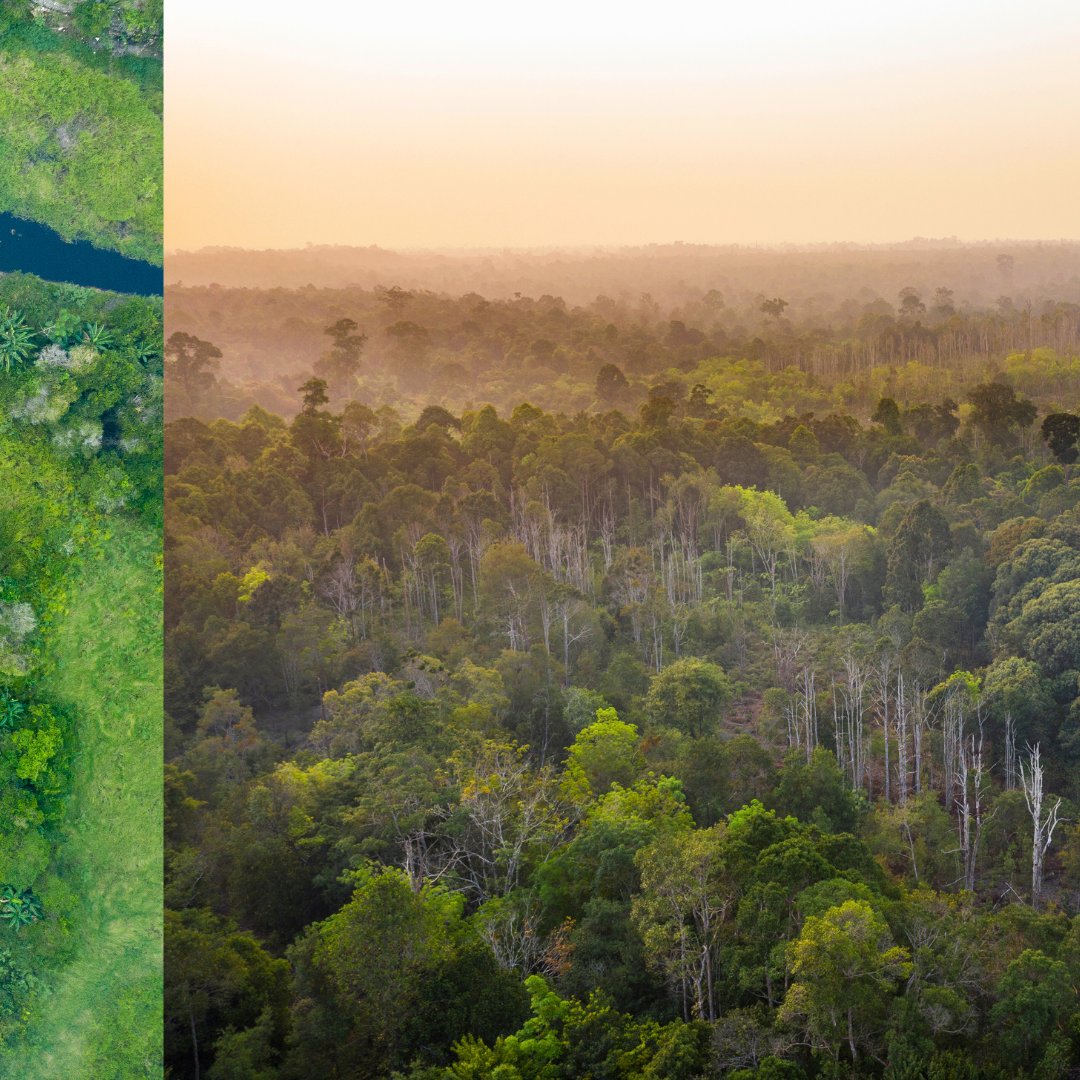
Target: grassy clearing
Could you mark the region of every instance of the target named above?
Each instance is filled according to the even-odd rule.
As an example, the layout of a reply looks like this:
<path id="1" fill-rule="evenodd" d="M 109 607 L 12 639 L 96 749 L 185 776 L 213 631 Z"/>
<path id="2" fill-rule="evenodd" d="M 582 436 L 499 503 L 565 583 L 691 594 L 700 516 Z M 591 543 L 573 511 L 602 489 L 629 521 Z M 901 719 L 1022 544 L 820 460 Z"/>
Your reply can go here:
<path id="1" fill-rule="evenodd" d="M 23 1078 L 92 1077 L 96 1080 L 123 1080 L 161 1075 L 162 856 L 161 665 L 160 541 L 151 531 L 128 521 L 117 521 L 101 553 L 73 569 L 67 612 L 50 636 L 45 686 L 76 715 L 72 787 L 59 828 L 62 839 L 55 873 L 76 896 L 67 920 L 66 964 L 44 978 L 49 993 L 39 997 L 26 1032 L 10 1054 Z"/>

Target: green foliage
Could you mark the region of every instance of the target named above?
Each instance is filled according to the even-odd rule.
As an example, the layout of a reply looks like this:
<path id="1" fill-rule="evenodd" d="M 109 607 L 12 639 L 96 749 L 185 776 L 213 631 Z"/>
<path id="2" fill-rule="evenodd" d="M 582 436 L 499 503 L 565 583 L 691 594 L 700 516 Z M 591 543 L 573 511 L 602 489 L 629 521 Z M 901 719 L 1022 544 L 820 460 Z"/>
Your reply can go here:
<path id="1" fill-rule="evenodd" d="M 788 958 L 793 981 L 779 1013 L 780 1021 L 802 1026 L 809 1038 L 837 1061 L 845 1050 L 853 1064 L 876 1045 L 886 1027 L 888 1003 L 900 980 L 910 972 L 909 951 L 894 944 L 884 919 L 864 902 L 852 900 L 806 920 L 799 938 L 789 947 Z"/>
<path id="2" fill-rule="evenodd" d="M 0 729 L 9 730 L 16 726 L 26 711 L 26 707 L 24 703 L 11 695 L 8 691 L 1 691 L 0 696 Z"/>
<path id="3" fill-rule="evenodd" d="M 663 837 L 638 853 L 635 860 L 641 872 L 641 894 L 633 901 L 632 916 L 643 940 L 646 961 L 660 970 L 669 984 L 679 988 L 683 1000 L 692 1002 L 691 1015 L 713 1022 L 719 1015 L 716 984 L 720 971 L 720 946 L 725 918 L 733 908 L 740 888 L 729 851 L 724 823 L 706 829 L 694 830 Z"/>
<path id="4" fill-rule="evenodd" d="M 802 1069 L 793 1062 L 770 1055 L 763 1058 L 758 1067 L 752 1068 L 735 1070 L 728 1074 L 729 1080 L 800 1080 L 805 1075 Z"/>
<path id="5" fill-rule="evenodd" d="M 303 1068 L 381 1075 L 412 1057 L 442 1024 L 431 1009 L 449 992 L 448 1003 L 461 1001 L 462 986 L 454 985 L 453 968 L 471 958 L 468 926 L 463 920 L 461 895 L 428 886 L 415 892 L 404 873 L 388 869 L 356 873 L 354 897 L 338 913 L 311 928 L 291 952 L 300 985 L 308 990 L 300 1014 L 296 1015 L 297 1059 Z M 512 984 L 507 982 L 489 965 L 484 983 L 470 986 L 472 1003 L 456 1014 L 460 1029 L 447 1031 L 439 1043 L 444 1045 L 474 1029 L 495 1026 L 496 1032 L 519 1015 Z M 413 1016 L 429 1017 L 430 1029 L 409 1030 Z"/>
<path id="6" fill-rule="evenodd" d="M 730 703 L 732 696 L 731 682 L 725 672 L 717 665 L 695 658 L 676 660 L 652 679 L 646 703 L 650 718 L 654 724 L 673 727 L 695 737 L 712 733 L 720 723 L 723 711 Z"/>
<path id="7" fill-rule="evenodd" d="M 159 581 L 155 581 L 153 537 L 129 520 L 113 519 L 106 550 L 102 533 L 85 529 L 93 519 L 68 484 L 44 489 L 65 511 L 63 520 L 49 526 L 50 514 L 37 515 L 45 539 L 64 545 L 75 541 L 76 559 L 58 547 L 52 588 L 63 582 L 63 593 L 51 592 L 42 682 L 58 705 L 31 704 L 21 727 L 5 739 L 4 755 L 18 753 L 20 770 L 49 793 L 39 795 L 52 823 L 48 830 L 65 855 L 59 874 L 23 840 L 15 847 L 5 841 L 5 878 L 27 882 L 41 900 L 45 918 L 24 930 L 37 976 L 49 995 L 35 1000 L 18 1034 L 0 1054 L 0 1062 L 20 1060 L 24 1074 L 34 1078 L 56 1072 L 117 1077 L 160 1073 L 160 945 L 161 910 L 160 809 L 161 770 L 153 747 L 160 744 L 160 729 L 155 722 L 155 693 L 160 707 Z M 79 759 L 70 774 L 44 767 L 46 757 L 56 749 L 69 714 L 80 718 Z M 36 471 L 38 483 L 51 481 L 47 466 Z M 15 820 L 28 814 L 25 800 Z"/>
<path id="8" fill-rule="evenodd" d="M 943 294 L 929 311 L 912 289 L 899 314 L 818 356 L 818 378 L 767 351 L 799 313 L 755 322 L 771 343 L 747 358 L 710 358 L 709 335 L 678 313 L 658 329 L 601 302 L 572 310 L 555 298 L 491 302 L 402 289 L 308 294 L 290 331 L 259 291 L 181 289 L 183 336 L 167 352 L 177 420 L 169 426 L 169 899 L 181 910 L 176 970 L 203 970 L 187 950 L 225 951 L 194 1017 L 171 1012 L 167 1066 L 177 1076 L 257 1076 L 570 1077 L 874 1075 L 906 1080 L 1005 1075 L 999 1061 L 1045 1076 L 1072 1066 L 1076 1008 L 1060 993 L 1060 964 L 1075 984 L 1076 840 L 1064 821 L 1045 860 L 1045 914 L 1022 903 L 1031 877 L 1032 821 L 1014 767 L 1028 740 L 1042 745 L 1047 797 L 1074 795 L 1078 704 L 1069 589 L 1080 579 L 1080 533 L 1066 466 L 1024 435 L 1027 457 L 1008 457 L 1028 423 L 1024 399 L 994 391 L 968 405 L 1012 410 L 999 440 L 979 412 L 948 397 L 969 363 L 843 366 L 869 333 L 883 356 L 966 315 Z M 265 392 L 236 384 L 236 347 L 274 357 L 275 335 L 301 344 L 312 331 L 321 360 L 286 383 L 282 418 L 246 405 Z M 230 925 L 183 937 L 204 909 L 227 914 L 269 955 L 288 951 L 292 969 L 273 1003 L 230 974 Z M 1069 362 L 1037 367 L 1013 358 L 1019 389 L 1043 407 L 1068 390 Z M 550 374 L 590 348 L 584 383 Z M 525 372 L 543 369 L 546 391 L 524 402 Z M 1021 1014 L 1030 1006 L 1038 1036 L 1023 1045 Z M 483 404 L 456 408 L 454 379 Z M 1028 949 L 1050 964 L 1013 966 Z"/>
<path id="9" fill-rule="evenodd" d="M 32 889 L 26 888 L 20 890 L 8 885 L 0 886 L 0 919 L 10 927 L 17 930 L 23 926 L 27 926 L 41 919 L 44 913 L 41 902 Z"/>
<path id="10" fill-rule="evenodd" d="M 1031 425 L 1037 414 L 1036 406 L 1030 401 L 1017 397 L 1015 390 L 1006 382 L 993 382 L 976 386 L 968 396 L 972 404 L 971 423 L 991 442 L 1002 444 L 1008 442 L 1015 427 L 1023 428 Z"/>
<path id="11" fill-rule="evenodd" d="M 789 757 L 771 799 L 780 813 L 791 815 L 830 832 L 853 832 L 859 820 L 859 804 L 852 791 L 845 781 L 833 754 L 821 747 L 814 750 L 809 761 L 800 758 L 797 752 Z"/>
<path id="12" fill-rule="evenodd" d="M 581 687 L 571 686 L 564 691 L 563 718 L 568 732 L 574 735 L 594 722 L 599 710 L 609 707 L 601 694 Z"/>
<path id="13" fill-rule="evenodd" d="M 0 69 L 0 130 L 6 150 L 0 163 L 0 193 L 4 206 L 17 215 L 46 223 L 67 239 L 84 239 L 160 265 L 162 257 L 162 131 L 159 102 L 125 78 L 97 70 L 80 55 L 21 47 L 7 48 Z"/>
<path id="14" fill-rule="evenodd" d="M 22 365 L 26 363 L 32 352 L 34 340 L 34 333 L 26 324 L 20 312 L 5 308 L 0 314 L 0 366 L 6 374 L 10 374 Z"/>
<path id="15" fill-rule="evenodd" d="M 250 934 L 245 934 L 207 911 L 193 909 L 180 913 L 166 911 L 166 949 L 164 1015 L 166 1053 L 175 1046 L 190 1053 L 192 1029 L 196 1032 L 204 1052 L 216 1043 L 222 1044 L 221 1069 L 225 1074 L 241 1058 L 255 1059 L 261 1066 L 279 1061 L 287 1019 L 288 965 L 283 959 L 271 957 Z"/>
<path id="16" fill-rule="evenodd" d="M 58 727 L 54 724 L 48 727 L 35 730 L 23 729 L 13 733 L 6 744 L 10 752 L 14 752 L 15 758 L 14 769 L 16 777 L 34 784 L 38 782 L 61 746 L 61 733 Z"/>
<path id="17" fill-rule="evenodd" d="M 603 1075 L 618 1080 L 690 1080 L 699 1075 L 707 1058 L 705 1031 L 700 1025 L 636 1020 L 614 1010 L 602 995 L 595 995 L 586 1003 L 560 998 L 541 977 L 533 976 L 526 980 L 534 1016 L 517 1032 L 498 1039 L 490 1046 L 475 1038 L 464 1039 L 455 1046 L 456 1063 L 431 1075 L 450 1080 L 480 1080 L 485 1077 L 499 1077 L 508 1080 L 547 1080 L 554 1077 Z"/>
<path id="18" fill-rule="evenodd" d="M 1009 625 L 1008 633 L 1026 644 L 1025 651 L 1035 659 L 1046 674 L 1053 677 L 1070 670 L 1080 670 L 1080 579 L 1051 584 L 1025 604 L 1019 617 Z"/>
<path id="19" fill-rule="evenodd" d="M 134 298 L 118 301 L 116 297 L 72 286 L 51 284 L 26 275 L 9 274 L 0 283 L 0 301 L 13 301 L 25 312 L 18 320 L 44 328 L 31 334 L 30 352 L 20 368 L 0 375 L 4 385 L 3 421 L 17 429 L 24 441 L 45 445 L 55 454 L 70 461 L 80 491 L 96 511 L 108 513 L 135 506 L 151 521 L 161 520 L 161 368 L 152 351 L 160 351 L 162 306 L 160 300 Z"/>
<path id="20" fill-rule="evenodd" d="M 619 721 L 615 710 L 610 708 L 597 709 L 596 721 L 579 732 L 567 753 L 565 785 L 575 801 L 584 801 L 604 794 L 617 784 L 623 787 L 631 787 L 645 770 L 645 759 L 640 749 L 640 738 L 636 726 Z"/>
<path id="21" fill-rule="evenodd" d="M 886 585 L 886 600 L 898 604 L 906 611 L 915 611 L 921 606 L 923 598 L 922 586 L 933 581 L 952 545 L 948 524 L 942 513 L 927 500 L 919 500 L 906 511 L 888 545 L 888 573 Z"/>
<path id="22" fill-rule="evenodd" d="M 37 984 L 37 979 L 32 973 L 25 969 L 10 948 L 0 948 L 0 1039 L 6 1042 L 22 1027 L 31 1004 L 31 999 Z"/>
<path id="23" fill-rule="evenodd" d="M 1067 1017 L 1075 1011 L 1076 992 L 1065 964 L 1047 956 L 1039 950 L 1027 949 L 1009 965 L 997 988 L 998 999 L 991 1012 L 991 1021 L 1001 1032 L 1002 1044 L 1015 1061 L 1030 1065 L 1040 1058 L 1052 1036 L 1062 1028 Z"/>
<path id="24" fill-rule="evenodd" d="M 1080 455 L 1080 416 L 1069 413 L 1054 413 L 1046 416 L 1041 426 L 1041 432 L 1056 460 L 1065 466 L 1075 463 Z"/>

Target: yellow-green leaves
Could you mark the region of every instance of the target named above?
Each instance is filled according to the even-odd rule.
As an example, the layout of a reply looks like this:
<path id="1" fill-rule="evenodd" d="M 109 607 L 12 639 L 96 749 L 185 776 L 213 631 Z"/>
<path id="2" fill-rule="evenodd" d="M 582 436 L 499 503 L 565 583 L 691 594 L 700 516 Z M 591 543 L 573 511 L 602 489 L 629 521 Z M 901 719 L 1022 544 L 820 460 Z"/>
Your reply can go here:
<path id="1" fill-rule="evenodd" d="M 803 1028 L 812 1043 L 832 1052 L 837 1059 L 844 1047 L 854 1061 L 874 1046 L 885 1029 L 888 1002 L 911 969 L 909 950 L 896 945 L 882 916 L 864 901 L 849 900 L 819 916 L 808 916 L 798 939 L 788 946 L 788 964 L 793 981 L 779 1012 L 780 1020 Z"/>

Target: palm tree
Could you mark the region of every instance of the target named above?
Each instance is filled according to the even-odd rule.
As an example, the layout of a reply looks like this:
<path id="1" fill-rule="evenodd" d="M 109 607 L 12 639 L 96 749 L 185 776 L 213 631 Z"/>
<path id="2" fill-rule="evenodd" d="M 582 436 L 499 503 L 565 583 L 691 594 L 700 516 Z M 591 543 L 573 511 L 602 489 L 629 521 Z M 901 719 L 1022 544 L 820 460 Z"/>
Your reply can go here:
<path id="1" fill-rule="evenodd" d="M 43 916 L 43 909 L 39 899 L 29 887 L 18 891 L 11 885 L 0 886 L 0 918 L 16 929 L 40 920 Z"/>
<path id="2" fill-rule="evenodd" d="M 5 307 L 0 313 L 0 369 L 8 373 L 25 362 L 32 352 L 35 333 L 25 322 L 20 312 Z"/>
<path id="3" fill-rule="evenodd" d="M 160 344 L 152 340 L 148 341 L 140 341 L 136 347 L 136 355 L 139 362 L 143 367 L 148 367 L 156 360 L 160 359 L 162 355 L 162 349 Z"/>
<path id="4" fill-rule="evenodd" d="M 6 691 L 1 691 L 0 696 L 0 731 L 13 728 L 25 711 L 25 705 Z"/>
<path id="5" fill-rule="evenodd" d="M 111 336 L 104 325 L 96 323 L 85 323 L 83 330 L 84 341 L 96 349 L 100 351 L 103 347 L 108 346 L 112 341 Z"/>

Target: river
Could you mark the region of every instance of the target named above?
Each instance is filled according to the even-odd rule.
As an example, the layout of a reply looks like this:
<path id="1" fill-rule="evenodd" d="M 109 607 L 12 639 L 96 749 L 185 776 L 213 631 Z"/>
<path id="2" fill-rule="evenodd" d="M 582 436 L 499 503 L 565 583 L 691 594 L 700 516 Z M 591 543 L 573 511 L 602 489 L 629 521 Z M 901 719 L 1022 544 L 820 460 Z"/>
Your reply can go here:
<path id="1" fill-rule="evenodd" d="M 71 283 L 105 290 L 143 295 L 161 295 L 163 291 L 163 269 L 147 262 L 129 258 L 82 241 L 70 243 L 45 226 L 0 212 L 0 272 L 17 271 L 33 274 L 46 280 Z"/>

